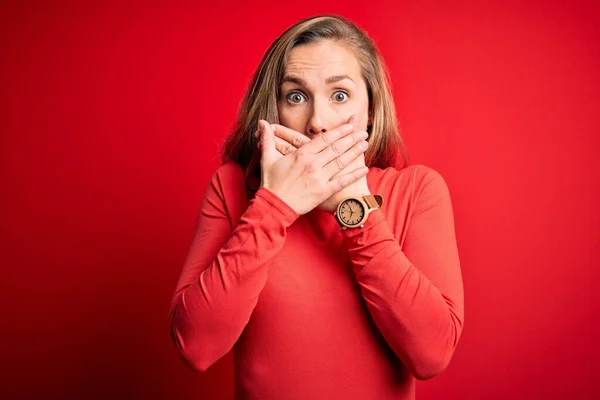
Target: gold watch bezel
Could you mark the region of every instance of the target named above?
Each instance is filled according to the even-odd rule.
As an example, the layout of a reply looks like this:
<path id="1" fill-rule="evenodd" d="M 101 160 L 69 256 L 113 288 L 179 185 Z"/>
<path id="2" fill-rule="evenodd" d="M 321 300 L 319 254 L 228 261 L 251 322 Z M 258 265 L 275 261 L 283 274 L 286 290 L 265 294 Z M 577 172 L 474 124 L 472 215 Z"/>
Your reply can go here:
<path id="1" fill-rule="evenodd" d="M 339 203 L 335 210 L 334 215 L 336 219 L 342 228 L 342 229 L 353 228 L 363 228 L 364 224 L 367 219 L 371 209 L 368 205 L 364 200 L 362 196 L 360 198 L 352 196 L 344 199 Z M 363 209 L 363 216 L 361 220 L 355 224 L 349 224 L 344 221 L 340 215 L 340 211 L 343 205 L 350 200 L 355 201 L 359 203 Z"/>

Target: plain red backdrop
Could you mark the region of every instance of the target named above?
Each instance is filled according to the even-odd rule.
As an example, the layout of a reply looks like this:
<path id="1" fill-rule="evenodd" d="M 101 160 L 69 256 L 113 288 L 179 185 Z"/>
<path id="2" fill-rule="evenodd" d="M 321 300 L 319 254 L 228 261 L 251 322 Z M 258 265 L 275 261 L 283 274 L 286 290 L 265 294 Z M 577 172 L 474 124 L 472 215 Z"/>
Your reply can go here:
<path id="1" fill-rule="evenodd" d="M 0 6 L 0 94 L 2 249 L 1 398 L 109 399 L 116 398 L 173 399 L 232 399 L 231 355 L 225 357 L 202 375 L 184 366 L 170 341 L 167 322 L 169 304 L 192 237 L 197 211 L 210 175 L 219 164 L 218 147 L 232 127 L 240 99 L 261 56 L 277 35 L 298 19 L 321 13 L 338 13 L 353 19 L 375 39 L 390 67 L 400 123 L 413 162 L 434 167 L 445 177 L 452 193 L 465 287 L 466 327 L 450 367 L 436 379 L 417 383 L 418 399 L 585 399 L 600 396 L 591 381 L 598 378 L 598 317 L 591 312 L 599 306 L 596 276 L 600 261 L 600 163 L 595 158 L 600 144 L 600 92 L 599 3 L 542 1 L 437 1 L 376 2 L 311 0 L 301 3 L 188 3 L 54 2 L 16 2 Z"/>

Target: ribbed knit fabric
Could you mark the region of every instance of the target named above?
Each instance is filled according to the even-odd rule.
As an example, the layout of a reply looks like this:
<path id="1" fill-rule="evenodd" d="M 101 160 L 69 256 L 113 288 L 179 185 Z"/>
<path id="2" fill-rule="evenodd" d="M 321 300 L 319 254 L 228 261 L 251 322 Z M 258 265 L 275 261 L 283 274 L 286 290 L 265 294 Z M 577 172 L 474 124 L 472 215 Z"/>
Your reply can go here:
<path id="1" fill-rule="evenodd" d="M 422 165 L 413 165 L 400 170 L 371 168 L 366 178 L 371 193 L 384 196 L 383 207 L 371 213 L 363 228 L 341 230 L 330 213 L 316 210 L 301 216 L 268 189 L 261 187 L 251 201 L 247 199 L 242 169 L 235 163 L 226 163 L 218 168 L 211 180 L 201 204 L 194 238 L 173 297 L 170 316 L 171 336 L 184 360 L 194 369 L 203 372 L 233 348 L 236 399 L 270 400 L 279 399 L 414 399 L 415 379 L 428 379 L 441 373 L 449 363 L 459 340 L 464 324 L 463 288 L 450 195 L 445 181 L 437 171 Z"/>

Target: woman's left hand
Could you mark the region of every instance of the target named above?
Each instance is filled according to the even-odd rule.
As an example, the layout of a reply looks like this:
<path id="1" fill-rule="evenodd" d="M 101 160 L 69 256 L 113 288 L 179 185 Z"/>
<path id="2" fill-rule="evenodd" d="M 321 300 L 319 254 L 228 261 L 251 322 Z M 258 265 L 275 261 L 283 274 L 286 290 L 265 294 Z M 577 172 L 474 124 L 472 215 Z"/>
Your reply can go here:
<path id="1" fill-rule="evenodd" d="M 301 133 L 294 130 L 278 124 L 271 124 L 275 133 L 275 142 L 277 150 L 284 155 L 290 154 L 306 143 L 310 142 L 310 139 Z M 335 193 L 317 207 L 319 209 L 324 211 L 333 212 L 337 209 L 338 204 L 347 197 L 359 197 L 370 193 L 365 176 L 342 190 Z M 365 165 L 364 152 L 351 163 L 345 166 L 340 166 L 340 171 L 335 175 L 331 179 Z M 258 131 L 255 135 L 258 139 Z"/>

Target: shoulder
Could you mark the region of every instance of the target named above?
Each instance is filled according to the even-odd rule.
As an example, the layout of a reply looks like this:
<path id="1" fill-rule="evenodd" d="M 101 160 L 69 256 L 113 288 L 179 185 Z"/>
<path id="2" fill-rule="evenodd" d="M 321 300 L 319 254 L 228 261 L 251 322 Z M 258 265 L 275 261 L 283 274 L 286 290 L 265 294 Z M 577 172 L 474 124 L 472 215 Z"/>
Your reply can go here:
<path id="1" fill-rule="evenodd" d="M 212 178 L 217 178 L 221 180 L 227 181 L 232 180 L 236 180 L 244 177 L 244 171 L 240 165 L 232 161 L 228 161 L 220 165 L 215 171 Z"/>
<path id="2" fill-rule="evenodd" d="M 404 197 L 417 208 L 422 207 L 427 207 L 449 197 L 449 191 L 446 181 L 439 171 L 433 168 L 422 164 L 414 164 L 401 169 L 390 167 L 383 169 L 372 167 L 369 172 L 368 178 L 369 182 L 369 186 L 373 185 L 377 190 L 388 192 L 391 197 L 400 196 Z"/>
<path id="3" fill-rule="evenodd" d="M 394 186 L 405 186 L 417 193 L 431 186 L 446 186 L 445 180 L 439 172 L 433 168 L 422 164 L 414 164 L 401 169 L 397 169 L 393 167 L 382 169 L 374 167 L 370 168 L 368 177 L 369 181 L 375 184 L 385 186 L 393 185 Z"/>
<path id="4" fill-rule="evenodd" d="M 244 172 L 239 164 L 232 162 L 226 162 L 226 163 L 219 165 L 209 178 L 208 186 L 205 193 L 205 200 L 217 200 L 223 203 L 232 203 L 231 199 L 242 198 L 246 199 L 245 191 Z"/>
<path id="5" fill-rule="evenodd" d="M 216 170 L 212 174 L 210 180 L 210 184 L 217 192 L 221 193 L 239 190 L 244 190 L 244 172 L 239 164 L 232 162 L 227 162 L 218 166 Z"/>
<path id="6" fill-rule="evenodd" d="M 247 206 L 247 199 L 244 176 L 244 171 L 239 164 L 232 162 L 227 162 L 217 167 L 212 174 L 203 202 L 205 207 L 209 206 L 214 209 L 218 209 L 222 213 L 227 215 L 232 225 L 232 227 Z"/>

